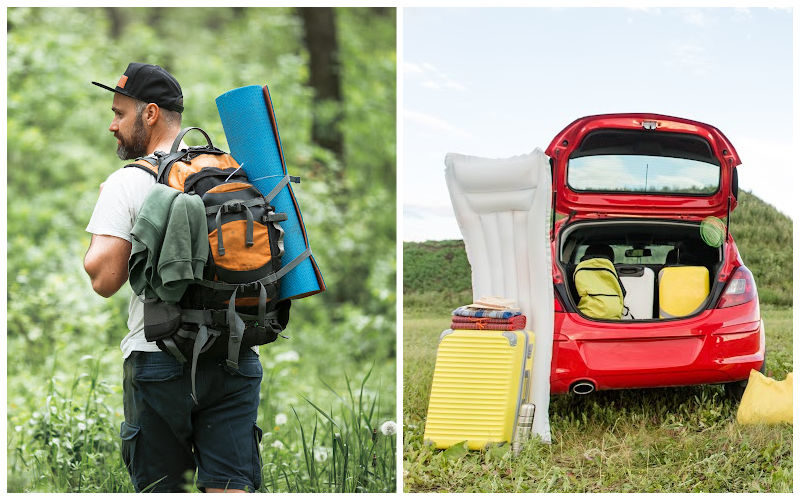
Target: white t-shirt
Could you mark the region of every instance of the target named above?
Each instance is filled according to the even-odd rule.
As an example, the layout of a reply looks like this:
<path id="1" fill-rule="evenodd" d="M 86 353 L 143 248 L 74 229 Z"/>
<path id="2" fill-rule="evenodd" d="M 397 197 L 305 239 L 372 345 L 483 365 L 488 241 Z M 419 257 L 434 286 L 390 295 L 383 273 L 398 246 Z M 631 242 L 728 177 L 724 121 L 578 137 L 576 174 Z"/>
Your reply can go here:
<path id="1" fill-rule="evenodd" d="M 115 236 L 131 242 L 131 232 L 140 209 L 149 191 L 156 184 L 153 176 L 139 168 L 130 167 L 118 169 L 109 176 L 103 187 L 86 230 L 92 234 Z M 127 324 L 129 331 L 120 344 L 125 359 L 134 351 L 156 352 L 160 350 L 154 342 L 147 342 L 144 335 L 143 306 L 142 298 L 131 292 L 128 310 L 128 319 Z"/>

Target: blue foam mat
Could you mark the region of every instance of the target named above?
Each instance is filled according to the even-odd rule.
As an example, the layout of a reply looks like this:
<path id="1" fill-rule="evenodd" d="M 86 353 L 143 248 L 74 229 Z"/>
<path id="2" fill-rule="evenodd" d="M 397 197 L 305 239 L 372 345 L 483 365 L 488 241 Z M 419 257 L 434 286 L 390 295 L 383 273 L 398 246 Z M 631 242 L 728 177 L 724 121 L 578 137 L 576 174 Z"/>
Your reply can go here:
<path id="1" fill-rule="evenodd" d="M 254 85 L 234 89 L 217 97 L 216 103 L 231 154 L 243 168 L 251 182 L 266 196 L 287 173 L 281 147 L 278 131 L 267 88 Z M 300 211 L 290 184 L 280 190 L 272 201 L 277 211 L 288 214 L 288 220 L 280 223 L 285 232 L 282 264 L 286 265 L 309 247 Z M 324 291 L 325 284 L 314 258 L 310 255 L 282 278 L 280 299 L 299 298 Z"/>

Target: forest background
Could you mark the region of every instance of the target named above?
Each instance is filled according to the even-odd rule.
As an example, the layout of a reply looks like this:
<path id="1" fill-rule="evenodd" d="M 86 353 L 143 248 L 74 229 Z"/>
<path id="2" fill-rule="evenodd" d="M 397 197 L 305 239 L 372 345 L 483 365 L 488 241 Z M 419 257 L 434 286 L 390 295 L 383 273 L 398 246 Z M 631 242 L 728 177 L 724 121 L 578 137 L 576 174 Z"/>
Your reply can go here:
<path id="1" fill-rule="evenodd" d="M 109 301 L 94 294 L 81 264 L 91 236 L 85 232 L 102 181 L 123 163 L 115 157 L 115 139 L 107 129 L 112 117 L 111 94 L 90 84 L 94 80 L 113 85 L 131 61 L 159 64 L 174 74 L 182 86 L 186 105 L 182 125 L 203 127 L 219 147 L 228 149 L 213 99 L 228 90 L 247 85 L 269 85 L 289 172 L 303 179 L 294 189 L 328 291 L 293 303 L 289 338 L 261 348 L 264 377 L 258 425 L 265 431 L 262 446 L 264 491 L 395 491 L 395 459 L 395 294 L 395 10 L 387 8 L 340 9 L 238 8 L 9 8 L 7 30 L 8 101 L 7 122 L 7 374 L 7 491 L 133 491 L 119 453 L 118 431 L 122 416 L 120 339 L 126 334 L 128 284 Z"/>

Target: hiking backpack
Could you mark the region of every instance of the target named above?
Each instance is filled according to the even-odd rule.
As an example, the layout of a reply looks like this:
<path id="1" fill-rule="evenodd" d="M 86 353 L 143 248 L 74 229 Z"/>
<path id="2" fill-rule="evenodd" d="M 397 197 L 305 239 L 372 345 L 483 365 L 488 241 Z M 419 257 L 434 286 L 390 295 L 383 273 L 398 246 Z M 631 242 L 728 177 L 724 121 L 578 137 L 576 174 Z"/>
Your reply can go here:
<path id="1" fill-rule="evenodd" d="M 284 184 L 280 184 L 265 196 L 249 182 L 246 175 L 232 156 L 214 146 L 205 131 L 196 127 L 182 129 L 168 153 L 157 151 L 153 156 L 141 158 L 125 166 L 139 168 L 154 176 L 157 181 L 185 193 L 199 195 L 204 203 L 208 226 L 209 252 L 202 278 L 190 284 L 178 304 L 147 298 L 144 304 L 144 331 L 147 341 L 155 341 L 160 349 L 169 353 L 182 363 L 192 361 L 192 396 L 196 403 L 194 384 L 197 359 L 202 355 L 227 355 L 226 367 L 237 370 L 240 349 L 269 343 L 275 340 L 288 323 L 291 300 L 279 301 L 280 279 L 289 269 L 280 265 L 283 252 L 283 230 L 277 222 L 287 220 L 286 213 L 276 213 L 270 202 Z M 208 145 L 178 149 L 185 134 L 194 129 L 202 133 Z"/>
<path id="2" fill-rule="evenodd" d="M 607 258 L 590 258 L 579 263 L 573 274 L 573 280 L 580 299 L 578 306 L 579 311 L 586 316 L 598 319 L 621 319 L 625 308 L 623 303 L 625 294 L 625 290 L 613 264 Z"/>

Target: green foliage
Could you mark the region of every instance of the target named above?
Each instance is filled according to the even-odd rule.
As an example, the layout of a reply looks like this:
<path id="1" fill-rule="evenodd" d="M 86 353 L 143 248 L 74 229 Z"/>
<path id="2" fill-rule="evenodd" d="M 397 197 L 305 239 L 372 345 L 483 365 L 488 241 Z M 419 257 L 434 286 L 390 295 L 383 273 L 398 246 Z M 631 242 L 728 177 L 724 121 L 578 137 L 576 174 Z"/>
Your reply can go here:
<path id="1" fill-rule="evenodd" d="M 730 226 L 740 253 L 746 265 L 754 275 L 758 290 L 761 304 L 792 305 L 793 285 L 792 281 L 793 267 L 793 221 L 769 204 L 750 193 L 741 191 L 738 199 L 739 205 L 731 215 Z"/>
<path id="2" fill-rule="evenodd" d="M 793 491 L 792 427 L 788 425 L 741 426 L 735 423 L 736 403 L 724 397 L 722 387 L 713 385 L 642 390 L 600 391 L 587 396 L 553 395 L 549 409 L 552 445 L 530 440 L 517 457 L 494 448 L 467 453 L 457 445 L 445 451 L 436 450 L 422 441 L 438 336 L 450 321 L 448 312 L 432 313 L 406 309 L 404 315 L 404 406 L 404 489 L 409 492 L 787 492 Z M 787 308 L 766 307 L 762 310 L 767 334 L 767 374 L 781 381 L 792 369 L 792 310 Z"/>
<path id="3" fill-rule="evenodd" d="M 754 275 L 758 288 L 760 303 L 787 306 L 792 306 L 792 272 L 793 268 L 792 235 L 793 227 L 791 219 L 751 193 L 740 191 L 739 205 L 732 214 L 730 224 L 738 249 L 745 264 Z M 430 241 L 422 243 L 404 242 L 403 273 L 404 304 L 411 304 L 416 309 L 426 307 L 430 310 L 442 303 L 444 308 L 460 305 L 471 299 L 471 272 L 462 240 Z"/>
<path id="4" fill-rule="evenodd" d="M 123 163 L 115 157 L 116 142 L 107 129 L 112 117 L 112 94 L 90 84 L 92 80 L 113 85 L 130 61 L 151 62 L 166 67 L 181 82 L 186 105 L 182 124 L 204 127 L 218 147 L 227 148 L 214 99 L 225 91 L 245 85 L 269 84 L 289 172 L 304 179 L 293 188 L 302 210 L 312 248 L 329 290 L 322 294 L 294 302 L 288 337 L 261 349 L 265 373 L 259 422 L 266 431 L 263 446 L 265 484 L 270 491 L 386 491 L 394 487 L 394 461 L 388 436 L 377 440 L 365 472 L 361 470 L 363 435 L 395 415 L 395 22 L 393 9 L 337 9 L 343 100 L 344 157 L 340 158 L 310 141 L 315 111 L 300 18 L 293 8 L 17 8 L 8 8 L 8 96 L 7 131 L 8 179 L 8 482 L 10 491 L 131 491 L 131 486 L 119 454 L 118 431 L 122 410 L 119 342 L 125 334 L 130 289 L 126 286 L 108 301 L 94 294 L 81 264 L 90 240 L 85 228 L 96 202 L 99 184 Z M 305 461 L 300 427 L 312 433 L 320 414 L 310 402 L 326 411 L 339 427 L 351 429 L 340 445 L 349 449 L 347 474 L 337 461 L 334 484 L 322 476 L 312 483 L 310 470 L 332 470 L 334 459 Z M 361 400 L 350 406 L 340 403 L 352 380 L 366 380 Z M 278 414 L 289 415 L 294 408 L 297 418 L 279 426 L 273 424 Z M 321 430 L 315 443 L 331 447 L 333 438 Z M 343 422 L 352 413 L 362 415 L 360 427 Z"/>
<path id="5" fill-rule="evenodd" d="M 450 290 L 459 291 L 471 289 L 471 279 L 469 263 L 466 254 L 463 241 L 457 240 L 448 241 L 429 241 L 422 243 L 403 242 L 403 285 L 404 295 L 430 291 L 437 292 Z"/>

